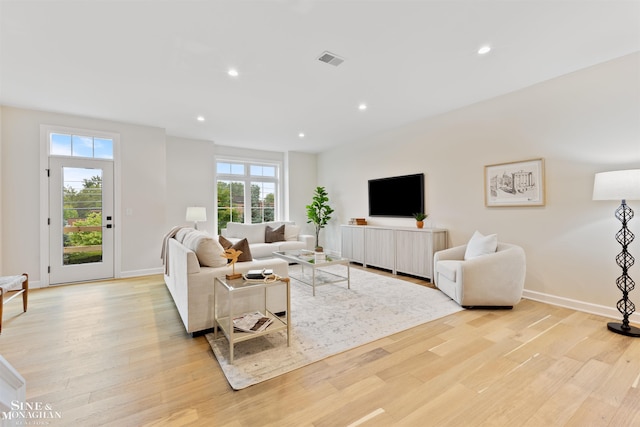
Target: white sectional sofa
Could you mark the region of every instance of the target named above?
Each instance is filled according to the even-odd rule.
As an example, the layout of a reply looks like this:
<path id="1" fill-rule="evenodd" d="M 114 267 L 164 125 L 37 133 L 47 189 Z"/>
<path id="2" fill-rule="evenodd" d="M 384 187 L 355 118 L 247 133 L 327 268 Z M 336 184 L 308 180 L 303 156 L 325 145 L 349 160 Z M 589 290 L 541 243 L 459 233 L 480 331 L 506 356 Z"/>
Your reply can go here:
<path id="1" fill-rule="evenodd" d="M 177 231 L 173 237 L 166 236 L 164 250 L 165 273 L 164 277 L 166 285 L 172 296 L 177 309 L 188 333 L 193 333 L 213 328 L 213 299 L 214 277 L 232 273 L 232 269 L 226 264 L 227 260 L 220 256 L 222 249 L 218 241 L 218 236 L 212 236 L 186 228 Z M 288 277 L 288 265 L 286 261 L 276 258 L 267 258 L 235 263 L 235 273 L 243 273 L 253 269 L 272 269 L 274 273 L 282 277 Z M 286 308 L 285 289 L 276 286 L 267 297 L 267 308 L 274 313 L 284 312 Z M 250 298 L 246 303 L 248 308 L 254 303 Z"/>
<path id="2" fill-rule="evenodd" d="M 221 230 L 221 235 L 233 243 L 236 243 L 245 237 L 248 242 L 253 259 L 271 258 L 273 252 L 277 251 L 307 249 L 314 250 L 314 236 L 308 235 L 300 234 L 300 227 L 295 225 L 293 222 L 276 221 L 254 224 L 247 224 L 228 222 L 226 228 Z M 284 233 L 283 240 L 267 242 L 267 227 L 276 230 L 284 224 Z"/>

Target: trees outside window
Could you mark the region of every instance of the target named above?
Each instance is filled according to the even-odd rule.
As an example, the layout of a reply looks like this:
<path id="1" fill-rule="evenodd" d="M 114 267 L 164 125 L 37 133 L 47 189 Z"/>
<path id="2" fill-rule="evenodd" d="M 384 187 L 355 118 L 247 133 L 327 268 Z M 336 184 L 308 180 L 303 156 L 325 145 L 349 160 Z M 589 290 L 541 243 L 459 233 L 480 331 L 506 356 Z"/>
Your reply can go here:
<path id="1" fill-rule="evenodd" d="M 225 161 L 219 160 L 217 164 L 217 182 L 218 230 L 225 228 L 228 222 L 259 223 L 275 220 L 278 216 L 279 165 L 256 162 L 232 161 Z"/>
<path id="2" fill-rule="evenodd" d="M 77 189 L 70 185 L 65 185 L 63 199 L 64 203 L 63 216 L 63 227 L 79 227 L 76 231 L 65 232 L 63 236 L 63 246 L 69 249 L 64 252 L 64 265 L 91 262 L 99 262 L 102 258 L 102 178 L 98 176 L 82 179 L 82 188 Z"/>

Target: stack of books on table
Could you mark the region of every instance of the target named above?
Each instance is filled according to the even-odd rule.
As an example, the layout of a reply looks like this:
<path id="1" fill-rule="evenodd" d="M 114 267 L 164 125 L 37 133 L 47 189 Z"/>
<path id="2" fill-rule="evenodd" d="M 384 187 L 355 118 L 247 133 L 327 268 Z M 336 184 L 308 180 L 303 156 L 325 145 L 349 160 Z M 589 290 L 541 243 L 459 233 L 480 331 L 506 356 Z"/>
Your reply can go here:
<path id="1" fill-rule="evenodd" d="M 234 328 L 239 331 L 253 333 L 264 331 L 274 320 L 258 311 L 255 312 L 242 314 L 242 315 L 233 319 Z"/>

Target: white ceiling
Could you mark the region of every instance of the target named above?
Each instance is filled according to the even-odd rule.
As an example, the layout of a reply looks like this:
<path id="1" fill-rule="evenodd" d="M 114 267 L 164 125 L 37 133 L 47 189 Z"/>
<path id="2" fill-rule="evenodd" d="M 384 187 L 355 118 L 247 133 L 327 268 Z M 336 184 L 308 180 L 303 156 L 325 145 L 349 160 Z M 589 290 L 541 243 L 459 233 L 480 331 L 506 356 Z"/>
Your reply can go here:
<path id="1" fill-rule="evenodd" d="M 0 104 L 12 106 L 81 115 L 165 128 L 168 134 L 251 148 L 316 152 L 512 91 L 640 50 L 640 1 L 518 0 L 489 1 L 345 0 L 116 1 L 0 0 Z M 316 60 L 326 49 L 346 59 L 338 68 Z M 493 46 L 490 54 L 481 57 L 476 51 L 484 43 Z M 235 79 L 226 74 L 232 66 L 241 73 Z M 365 101 L 369 109 L 360 112 L 358 104 Z M 198 114 L 207 118 L 204 122 L 195 121 Z"/>

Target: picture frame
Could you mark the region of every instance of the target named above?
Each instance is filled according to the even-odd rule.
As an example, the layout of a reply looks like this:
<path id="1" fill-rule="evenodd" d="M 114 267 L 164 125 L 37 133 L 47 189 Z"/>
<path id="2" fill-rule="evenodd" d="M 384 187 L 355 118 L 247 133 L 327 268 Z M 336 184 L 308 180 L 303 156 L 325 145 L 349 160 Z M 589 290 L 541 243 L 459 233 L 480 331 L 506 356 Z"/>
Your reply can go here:
<path id="1" fill-rule="evenodd" d="M 539 158 L 520 161 L 489 165 L 484 166 L 484 185 L 485 207 L 492 207 L 545 206 L 545 191 L 544 159 Z"/>

